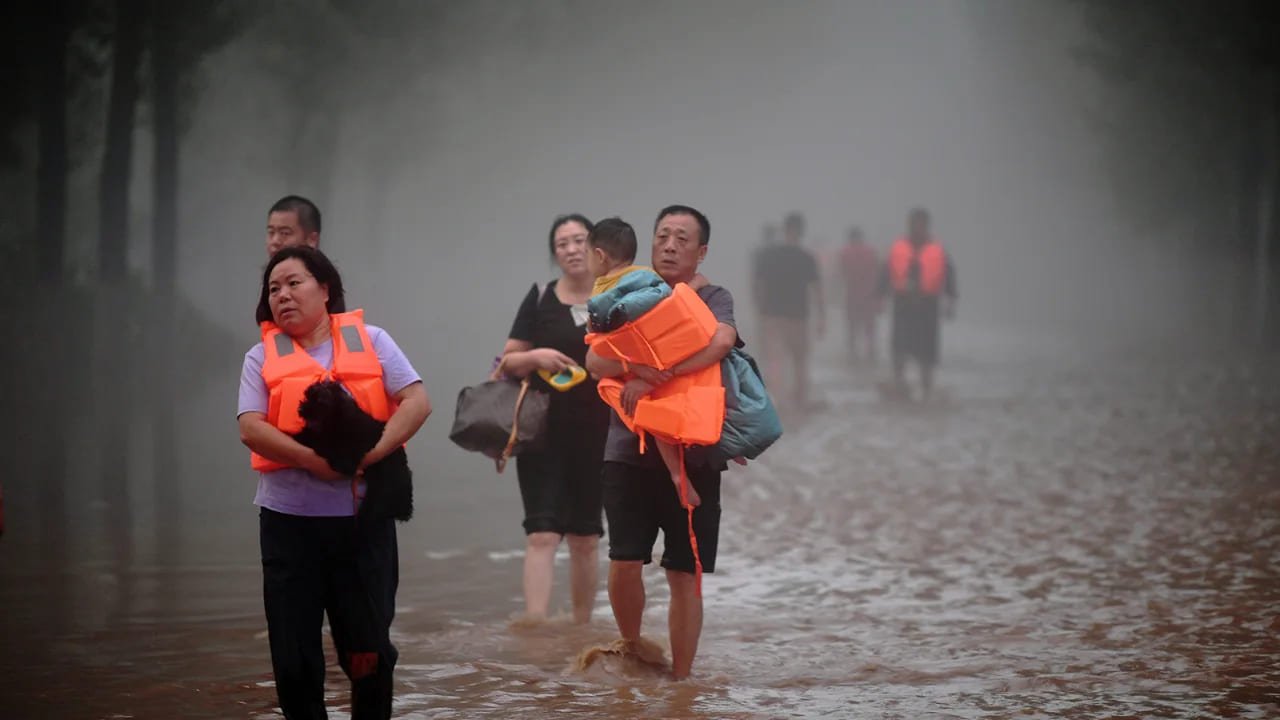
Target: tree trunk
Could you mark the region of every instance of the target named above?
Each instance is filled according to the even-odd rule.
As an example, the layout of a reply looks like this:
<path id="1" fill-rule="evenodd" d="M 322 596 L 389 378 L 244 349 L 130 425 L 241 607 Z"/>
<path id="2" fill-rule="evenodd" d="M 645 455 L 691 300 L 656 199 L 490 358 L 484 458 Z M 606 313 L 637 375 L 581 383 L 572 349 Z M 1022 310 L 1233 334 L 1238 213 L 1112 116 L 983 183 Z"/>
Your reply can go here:
<path id="1" fill-rule="evenodd" d="M 67 338 L 80 337 L 86 328 L 78 322 L 70 328 L 58 318 L 83 318 L 66 300 L 65 254 L 69 164 L 67 121 L 69 86 L 67 66 L 72 20 L 67 0 L 48 0 L 42 7 L 42 33 L 38 66 L 38 144 L 36 206 L 37 272 L 38 284 L 53 295 L 31 309 L 34 317 L 44 317 L 34 327 L 47 354 L 66 375 L 67 382 L 51 388 L 52 392 L 27 404 L 31 416 L 29 446 L 35 465 L 18 465 L 28 468 L 27 477 L 36 477 L 39 487 L 39 510 L 28 517 L 40 519 L 42 559 L 52 578 L 65 578 L 68 561 L 67 485 L 70 481 L 68 460 L 71 430 L 60 411 L 82 393 L 81 379 L 84 369 Z M 69 591 L 65 580 L 55 580 L 48 594 L 48 609 L 53 622 L 63 622 L 69 611 Z M 30 388 L 15 388 L 14 397 L 31 397 Z M 28 372 L 48 371 L 48 367 L 28 367 Z"/>
<path id="2" fill-rule="evenodd" d="M 106 144 L 100 178 L 100 233 L 98 253 L 100 279 L 108 283 L 118 283 L 124 281 L 127 265 L 129 208 L 129 189 L 131 178 L 132 143 L 139 92 L 138 72 L 143 50 L 142 29 L 140 25 L 141 5 L 139 0 L 115 0 L 115 31 L 112 54 L 112 75 L 106 131 Z"/>
<path id="3" fill-rule="evenodd" d="M 136 344 L 130 334 L 136 320 L 132 312 L 131 290 L 127 282 L 127 266 L 132 143 L 139 92 L 139 67 L 143 51 L 141 0 L 116 0 L 111 82 L 106 131 L 106 145 L 100 177 L 99 299 L 94 308 L 97 369 L 98 373 L 96 399 L 102 488 L 108 508 L 107 529 L 110 544 L 121 578 L 128 577 L 133 555 L 132 540 L 133 519 L 128 476 L 130 430 L 135 420 L 133 396 Z M 130 601 L 126 590 L 122 602 Z"/>
<path id="4" fill-rule="evenodd" d="M 43 55 L 39 63 L 39 99 L 36 233 L 38 241 L 38 270 L 40 282 L 49 285 L 60 285 L 64 277 L 65 233 L 69 163 L 67 124 L 68 81 L 67 76 L 67 61 L 71 24 L 66 0 L 48 0 L 43 9 L 46 14 L 43 24 L 45 32 L 41 48 Z"/>
<path id="5" fill-rule="evenodd" d="M 145 394 L 151 399 L 157 522 L 157 546 L 162 567 L 171 567 L 180 553 L 182 502 L 175 427 L 174 390 L 176 357 L 175 322 L 176 247 L 178 231 L 178 77 L 175 11 L 172 0 L 151 0 L 151 66 L 154 152 L 152 252 L 153 291 L 154 295 L 151 334 L 151 386 Z"/>
<path id="6" fill-rule="evenodd" d="M 1263 114 L 1260 130 L 1260 146 L 1258 150 L 1260 161 L 1260 179 L 1258 189 L 1258 216 L 1254 254 L 1254 336 L 1256 344 L 1263 345 L 1266 341 L 1270 303 L 1270 290 L 1271 268 L 1269 245 L 1274 232 L 1275 208 L 1278 181 L 1277 174 L 1280 163 L 1280 150 L 1277 146 L 1277 101 L 1280 97 L 1277 93 L 1275 71 L 1269 68 L 1262 73 L 1260 106 Z"/>

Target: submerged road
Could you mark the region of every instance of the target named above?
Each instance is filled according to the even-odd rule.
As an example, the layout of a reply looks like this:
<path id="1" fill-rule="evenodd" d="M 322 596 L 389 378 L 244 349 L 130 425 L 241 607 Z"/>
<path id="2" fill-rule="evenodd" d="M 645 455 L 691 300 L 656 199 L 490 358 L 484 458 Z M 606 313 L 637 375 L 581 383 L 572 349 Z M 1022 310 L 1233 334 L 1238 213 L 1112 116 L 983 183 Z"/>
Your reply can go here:
<path id="1" fill-rule="evenodd" d="M 397 716 L 421 718 L 524 717 L 837 718 L 1280 717 L 1280 365 L 1275 358 L 1226 358 L 1218 354 L 1083 350 L 1067 342 L 1035 341 L 961 325 L 950 330 L 940 381 L 945 398 L 929 407 L 885 404 L 875 391 L 876 372 L 851 372 L 831 351 L 819 357 L 816 378 L 827 407 L 806 419 L 789 421 L 787 437 L 758 463 L 726 474 L 720 571 L 706 579 L 706 623 L 694 682 L 676 684 L 622 662 L 602 663 L 583 673 L 569 669 L 579 651 L 615 636 L 603 591 L 595 623 L 579 629 L 560 621 L 527 628 L 509 621 L 519 604 L 519 547 L 401 547 Z M 42 628 L 40 574 L 0 575 L 6 638 L 0 669 L 1 716 L 8 717 L 271 717 L 273 700 L 256 557 L 242 552 L 221 562 L 131 569 L 134 611 L 105 621 L 95 609 L 117 583 L 92 564 L 61 569 L 78 577 L 73 624 Z M 645 634 L 665 640 L 665 588 L 653 569 Z M 335 666 L 330 673 L 331 706 L 345 707 L 345 686 Z M 430 523 L 434 510 L 427 501 L 414 523 Z M 510 524 L 511 517 L 476 517 L 475 523 Z"/>

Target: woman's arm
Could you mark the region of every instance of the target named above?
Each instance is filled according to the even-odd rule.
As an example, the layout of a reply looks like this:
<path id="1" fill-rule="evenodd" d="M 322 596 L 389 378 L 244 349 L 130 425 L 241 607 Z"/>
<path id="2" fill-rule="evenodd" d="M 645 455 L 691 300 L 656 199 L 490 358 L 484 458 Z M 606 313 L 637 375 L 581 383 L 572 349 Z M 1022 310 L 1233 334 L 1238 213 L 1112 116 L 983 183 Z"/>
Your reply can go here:
<path id="1" fill-rule="evenodd" d="M 396 410 L 389 419 L 377 444 L 365 455 L 360 464 L 360 470 L 379 461 L 404 444 L 421 428 L 431 413 L 432 409 L 428 394 L 422 382 L 418 381 L 407 386 L 394 395 L 399 404 Z"/>
<path id="2" fill-rule="evenodd" d="M 292 437 L 269 423 L 262 412 L 246 412 L 237 417 L 242 443 L 252 451 L 270 460 L 302 469 L 323 480 L 343 480 L 343 476 L 337 472 L 313 450 L 299 443 Z"/>
<path id="3" fill-rule="evenodd" d="M 569 356 L 551 348 L 533 348 L 531 342 L 509 338 L 502 352 L 503 372 L 514 377 L 522 378 L 539 369 L 558 372 L 576 364 Z"/>

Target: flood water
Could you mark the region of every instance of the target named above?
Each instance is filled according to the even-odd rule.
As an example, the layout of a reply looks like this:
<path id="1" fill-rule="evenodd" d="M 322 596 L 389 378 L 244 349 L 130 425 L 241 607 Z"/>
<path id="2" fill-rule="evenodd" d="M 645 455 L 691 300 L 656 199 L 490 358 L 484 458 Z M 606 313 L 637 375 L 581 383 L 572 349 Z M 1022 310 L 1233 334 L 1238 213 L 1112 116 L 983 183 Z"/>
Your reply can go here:
<path id="1" fill-rule="evenodd" d="M 1125 349 L 1088 353 L 1065 341 L 1034 340 L 963 324 L 950 327 L 940 381 L 946 396 L 931 408 L 885 405 L 874 390 L 876 373 L 849 371 L 830 342 L 815 374 L 828 408 L 788 427 L 788 435 L 757 464 L 726 475 L 719 571 L 705 580 L 706 622 L 693 682 L 673 683 L 612 661 L 579 673 L 569 670 L 578 651 L 616 636 L 602 587 L 595 623 L 579 629 L 562 620 L 531 629 L 510 623 L 520 605 L 518 521 L 510 503 L 497 508 L 443 506 L 420 494 L 416 524 L 462 522 L 473 528 L 507 528 L 501 544 L 476 540 L 477 534 L 435 532 L 423 547 L 402 531 L 400 603 L 393 633 L 400 652 L 396 715 L 409 718 L 548 717 L 789 718 L 1280 717 L 1280 364 L 1274 359 L 1231 360 L 1214 353 Z M 170 564 L 142 562 L 118 568 L 89 553 L 71 553 L 61 568 L 16 556 L 10 536 L 0 542 L 0 716 L 6 718 L 260 718 L 274 715 L 250 485 L 243 484 L 243 518 Z M 646 634 L 665 643 L 666 594 L 659 570 L 650 569 Z M 345 713 L 345 684 L 334 663 L 329 676 L 330 706 Z M 563 557 L 556 602 L 565 604 Z"/>

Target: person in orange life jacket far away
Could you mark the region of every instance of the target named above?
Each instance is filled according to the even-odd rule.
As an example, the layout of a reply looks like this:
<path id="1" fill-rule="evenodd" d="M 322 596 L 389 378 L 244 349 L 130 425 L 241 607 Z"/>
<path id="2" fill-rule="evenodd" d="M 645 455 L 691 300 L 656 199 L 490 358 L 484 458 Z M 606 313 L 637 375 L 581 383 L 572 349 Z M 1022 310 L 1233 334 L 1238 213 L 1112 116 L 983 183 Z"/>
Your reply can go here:
<path id="1" fill-rule="evenodd" d="M 639 439 L 615 413 L 611 413 L 602 474 L 605 511 L 609 528 L 609 597 L 616 622 L 624 643 L 633 647 L 639 642 L 645 599 L 642 567 L 649 562 L 660 529 L 663 533 L 665 550 L 661 561 L 670 589 L 668 624 L 674 677 L 681 680 L 690 674 L 702 628 L 703 608 L 696 575 L 699 561 L 704 572 L 714 572 L 720 515 L 720 476 L 726 466 L 691 447 L 685 451 L 686 473 L 702 503 L 688 512 L 672 489 L 670 475 L 657 452 L 639 453 Z M 661 210 L 655 223 L 652 247 L 652 267 L 670 286 L 693 281 L 708 248 L 710 226 L 706 216 L 694 208 L 676 205 Z M 718 321 L 709 346 L 668 370 L 675 376 L 695 373 L 718 363 L 739 343 L 733 312 L 733 297 L 723 287 L 708 285 L 696 291 Z M 596 377 L 620 377 L 629 371 L 637 376 L 626 382 L 622 397 L 624 409 L 633 413 L 637 402 L 654 388 L 657 377 L 643 377 L 653 368 L 641 369 L 587 351 L 587 369 Z"/>
<path id="2" fill-rule="evenodd" d="M 905 367 L 908 359 L 915 359 L 920 368 L 923 399 L 927 399 L 932 392 L 934 371 L 939 359 L 940 333 L 940 315 L 952 320 L 957 296 L 955 273 L 951 258 L 930 232 L 930 216 L 927 210 L 917 207 L 909 213 L 907 234 L 897 239 L 891 248 L 880 279 L 880 296 L 892 296 L 893 304 L 891 342 L 895 394 L 906 399 L 911 395 L 905 379 Z"/>
<path id="3" fill-rule="evenodd" d="M 398 654 L 389 637 L 398 580 L 396 529 L 391 517 L 355 516 L 365 490 L 364 480 L 340 475 L 318 454 L 292 437 L 304 426 L 297 412 L 303 393 L 314 381 L 327 377 L 342 383 L 363 411 L 386 424 L 378 441 L 362 460 L 357 474 L 405 444 L 421 428 L 431 411 L 430 400 L 416 371 L 387 332 L 364 322 L 361 310 L 346 312 L 342 280 L 333 264 L 317 249 L 302 244 L 278 251 L 265 268 L 256 316 L 264 340 L 246 352 L 240 383 L 238 421 L 242 443 L 251 450 L 251 466 L 259 472 L 255 503 L 259 508 L 265 610 L 275 685 L 281 709 L 287 718 L 325 718 L 324 695 L 325 660 L 321 637 L 323 617 L 327 613 L 338 660 L 352 687 L 352 719 L 391 717 L 393 673 Z"/>
<path id="4" fill-rule="evenodd" d="M 321 214 L 316 205 L 306 198 L 294 195 L 289 195 L 277 201 L 269 210 L 266 237 L 266 251 L 269 258 L 283 248 L 303 245 L 315 248 L 319 248 L 321 228 Z"/>

